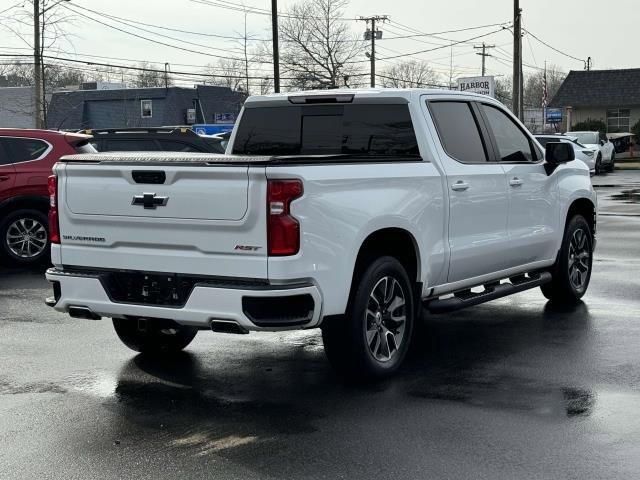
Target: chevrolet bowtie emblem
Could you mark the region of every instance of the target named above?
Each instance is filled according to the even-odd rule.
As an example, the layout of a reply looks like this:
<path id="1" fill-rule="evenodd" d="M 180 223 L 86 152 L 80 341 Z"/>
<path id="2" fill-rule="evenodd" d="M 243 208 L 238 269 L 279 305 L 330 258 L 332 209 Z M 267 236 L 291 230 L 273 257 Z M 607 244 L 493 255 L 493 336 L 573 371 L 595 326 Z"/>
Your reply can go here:
<path id="1" fill-rule="evenodd" d="M 133 197 L 131 205 L 142 205 L 146 209 L 154 209 L 159 206 L 166 206 L 168 201 L 169 197 L 160 197 L 153 193 L 144 193 L 141 195 L 137 195 Z"/>

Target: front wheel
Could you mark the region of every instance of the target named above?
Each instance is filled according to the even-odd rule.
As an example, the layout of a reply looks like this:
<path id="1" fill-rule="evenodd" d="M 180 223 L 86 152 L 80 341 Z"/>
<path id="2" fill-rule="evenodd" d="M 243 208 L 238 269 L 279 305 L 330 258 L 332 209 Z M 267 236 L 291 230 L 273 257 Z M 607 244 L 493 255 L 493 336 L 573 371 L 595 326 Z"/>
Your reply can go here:
<path id="1" fill-rule="evenodd" d="M 610 163 L 607 168 L 607 172 L 613 172 L 615 168 L 615 150 L 612 154 Z"/>
<path id="2" fill-rule="evenodd" d="M 198 330 L 193 327 L 182 326 L 169 320 L 153 319 L 130 318 L 124 319 L 114 318 L 113 321 L 114 328 L 119 338 L 126 346 L 135 351 L 145 354 L 167 354 L 176 353 L 184 349 L 193 340 L 196 335 Z"/>
<path id="3" fill-rule="evenodd" d="M 390 376 L 400 367 L 409 349 L 415 320 L 414 295 L 411 282 L 402 264 L 395 257 L 383 256 L 373 261 L 354 283 L 351 301 L 345 317 L 327 319 L 322 326 L 322 333 L 325 352 L 332 366 L 340 373 L 348 377 L 364 379 Z"/>
<path id="4" fill-rule="evenodd" d="M 601 166 L 602 162 L 602 158 L 601 154 L 598 154 L 595 164 L 595 175 L 600 175 L 602 171 L 602 167 Z"/>
<path id="5" fill-rule="evenodd" d="M 582 215 L 575 215 L 567 222 L 561 248 L 555 264 L 552 269 L 552 281 L 541 286 L 542 292 L 546 298 L 560 304 L 575 304 L 583 297 L 587 290 L 590 280 L 592 268 L 593 239 L 589 225 Z"/>

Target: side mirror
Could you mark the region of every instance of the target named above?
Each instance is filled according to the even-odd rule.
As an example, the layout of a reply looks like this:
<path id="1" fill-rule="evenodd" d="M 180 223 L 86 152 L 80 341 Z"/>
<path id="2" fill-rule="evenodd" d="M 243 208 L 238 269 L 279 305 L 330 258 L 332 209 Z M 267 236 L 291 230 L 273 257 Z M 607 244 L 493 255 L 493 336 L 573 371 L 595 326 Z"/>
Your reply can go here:
<path id="1" fill-rule="evenodd" d="M 566 142 L 547 142 L 545 149 L 545 159 L 547 163 L 554 166 L 571 161 L 575 159 L 575 153 L 572 145 Z"/>

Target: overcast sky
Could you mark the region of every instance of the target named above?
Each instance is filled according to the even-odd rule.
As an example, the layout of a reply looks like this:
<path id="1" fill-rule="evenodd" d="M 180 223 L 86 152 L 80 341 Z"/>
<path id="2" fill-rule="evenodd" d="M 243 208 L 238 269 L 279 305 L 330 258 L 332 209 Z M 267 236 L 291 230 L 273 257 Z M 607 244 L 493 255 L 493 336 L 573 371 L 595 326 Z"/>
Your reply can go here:
<path id="1" fill-rule="evenodd" d="M 631 47 L 638 44 L 640 36 L 637 26 L 640 10 L 637 0 L 617 0 L 606 3 L 594 0 L 521 0 L 524 28 L 559 50 L 581 59 L 591 56 L 596 69 L 637 67 L 636 49 Z M 452 0 L 446 1 L 424 0 L 351 0 L 344 17 L 378 14 L 389 16 L 390 22 L 381 27 L 386 38 L 407 34 L 407 26 L 428 33 L 510 21 L 513 13 L 513 0 Z M 71 5 L 82 6 L 126 18 L 152 24 L 207 33 L 234 35 L 244 29 L 243 14 L 221 8 L 199 4 L 189 0 L 72 0 Z M 215 63 L 216 59 L 205 55 L 184 52 L 145 41 L 104 27 L 84 18 L 78 18 L 71 29 L 74 36 L 70 39 L 79 58 L 86 54 L 150 61 L 162 64 L 170 62 L 172 70 L 196 71 L 199 64 Z M 546 61 L 566 71 L 585 68 L 583 63 L 555 52 L 528 35 L 524 37 L 523 46 L 525 72 L 535 71 L 530 67 L 542 67 Z M 511 72 L 512 35 L 507 29 L 475 41 L 494 44 L 500 48 L 491 51 L 495 56 L 487 59 L 487 69 L 490 74 L 507 75 Z M 447 41 L 426 37 L 414 39 L 384 39 L 379 42 L 378 56 L 388 56 L 439 47 Z M 458 76 L 479 75 L 481 60 L 469 43 L 453 47 L 453 60 Z M 429 61 L 433 68 L 447 76 L 452 49 L 447 47 L 410 57 Z M 229 55 L 237 45 L 226 40 L 164 32 L 172 36 L 221 49 L 210 53 Z M 248 31 L 257 37 L 270 37 L 270 16 L 250 14 L 248 18 Z M 0 53 L 17 52 L 6 47 L 25 47 L 25 43 L 3 28 L 0 32 Z M 495 30 L 500 27 L 490 27 L 483 29 L 441 35 L 446 39 L 463 40 Z M 270 0 L 245 0 L 244 5 L 270 10 Z M 0 0 L 0 12 L 22 1 Z M 366 28 L 362 22 L 350 22 L 354 31 L 361 32 Z M 290 0 L 279 0 L 280 10 L 295 2 Z M 229 0 L 226 5 L 240 5 L 242 0 Z M 391 62 L 381 61 L 378 68 L 382 69 Z M 62 49 L 68 52 L 72 48 L 67 44 Z"/>

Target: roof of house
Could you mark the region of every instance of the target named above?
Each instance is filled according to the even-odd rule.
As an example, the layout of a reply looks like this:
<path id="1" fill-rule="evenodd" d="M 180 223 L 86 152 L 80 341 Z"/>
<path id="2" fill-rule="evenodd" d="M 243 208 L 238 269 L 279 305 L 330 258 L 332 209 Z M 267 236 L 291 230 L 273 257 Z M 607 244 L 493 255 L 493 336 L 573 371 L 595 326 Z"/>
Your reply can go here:
<path id="1" fill-rule="evenodd" d="M 562 84 L 550 104 L 551 107 L 608 107 L 640 105 L 640 69 L 621 69 L 613 70 L 571 71 Z"/>
<path id="2" fill-rule="evenodd" d="M 216 111 L 226 111 L 237 113 L 241 107 L 244 97 L 241 93 L 235 92 L 227 87 L 203 85 L 198 85 L 194 88 L 176 87 L 133 88 L 106 90 L 83 90 L 59 92 L 54 93 L 49 108 L 47 122 L 49 127 L 56 128 L 102 128 L 106 125 L 93 125 L 96 119 L 87 117 L 86 104 L 93 102 L 152 99 L 166 99 L 167 105 L 165 110 L 167 117 L 156 120 L 170 124 L 184 124 L 183 113 L 184 108 L 192 105 L 194 100 L 198 99 L 200 103 L 198 113 L 205 115 L 203 121 L 210 121 Z M 126 125 L 110 124 L 105 127 L 123 127 Z M 122 113 L 117 117 L 122 119 Z"/>

